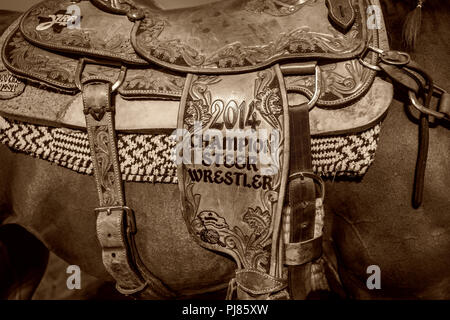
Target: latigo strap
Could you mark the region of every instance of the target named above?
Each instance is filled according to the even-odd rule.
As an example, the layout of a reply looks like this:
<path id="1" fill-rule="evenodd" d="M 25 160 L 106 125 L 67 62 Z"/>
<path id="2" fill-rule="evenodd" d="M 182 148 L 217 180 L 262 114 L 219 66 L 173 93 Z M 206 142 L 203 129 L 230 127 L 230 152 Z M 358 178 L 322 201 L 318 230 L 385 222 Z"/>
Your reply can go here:
<path id="1" fill-rule="evenodd" d="M 288 203 L 290 211 L 290 241 L 287 245 L 291 252 L 295 244 L 309 240 L 314 237 L 316 192 L 314 180 L 310 177 L 303 175 L 303 173 L 312 173 L 311 146 L 311 142 L 309 126 L 309 107 L 306 103 L 299 106 L 290 107 L 290 138 L 293 142 L 290 149 L 290 167 Z M 288 268 L 289 272 L 289 287 L 292 299 L 305 299 L 310 289 L 310 272 L 311 264 L 307 261 L 291 261 L 295 259 L 290 259 Z M 303 248 L 300 244 L 297 249 L 301 252 Z M 317 247 L 321 249 L 321 244 Z"/>
<path id="2" fill-rule="evenodd" d="M 102 256 L 105 269 L 116 279 L 116 287 L 119 292 L 128 295 L 134 295 L 144 298 L 169 298 L 174 295 L 153 275 L 142 267 L 135 247 L 134 238 L 136 231 L 133 211 L 125 205 L 122 187 L 121 174 L 119 170 L 114 122 L 114 109 L 111 104 L 111 82 L 89 82 L 82 85 L 83 102 L 90 147 L 94 166 L 94 172 L 99 198 L 100 207 L 96 208 L 97 218 L 97 236 L 102 249 Z"/>

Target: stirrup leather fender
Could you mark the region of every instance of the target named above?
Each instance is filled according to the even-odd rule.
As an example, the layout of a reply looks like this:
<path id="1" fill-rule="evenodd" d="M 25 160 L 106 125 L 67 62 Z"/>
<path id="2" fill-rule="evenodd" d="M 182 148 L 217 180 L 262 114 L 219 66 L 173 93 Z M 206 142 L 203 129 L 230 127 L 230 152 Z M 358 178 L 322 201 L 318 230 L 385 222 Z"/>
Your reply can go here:
<path id="1" fill-rule="evenodd" d="M 276 65 L 265 70 L 235 75 L 208 76 L 188 75 L 183 93 L 178 121 L 178 141 L 176 155 L 183 213 L 188 229 L 198 243 L 203 247 L 228 254 L 235 260 L 237 267 L 235 278 L 230 282 L 228 298 L 233 298 L 236 292 L 238 299 L 284 299 L 306 297 L 307 292 L 301 288 L 301 297 L 291 288 L 304 285 L 297 281 L 289 283 L 290 273 L 295 280 L 296 270 L 302 269 L 303 279 L 311 275 L 303 266 L 319 256 L 321 251 L 321 239 L 310 242 L 315 246 L 306 245 L 305 240 L 311 240 L 315 232 L 298 237 L 297 232 L 303 222 L 298 216 L 298 209 L 304 203 L 298 187 L 304 185 L 303 180 L 314 181 L 308 175 L 302 176 L 302 184 L 296 185 L 299 169 L 311 170 L 309 140 L 309 104 L 302 106 L 305 110 L 300 118 L 295 116 L 295 108 L 288 108 L 287 95 L 281 68 Z M 292 241 L 287 244 L 289 269 L 285 265 L 286 258 L 282 217 L 289 177 L 292 169 L 292 180 L 289 184 L 291 215 L 291 227 Z M 314 230 L 316 192 L 314 182 L 310 186 L 311 205 L 308 205 L 308 226 Z M 308 139 L 305 150 L 292 149 L 289 139 L 296 138 L 291 131 L 293 127 Z M 307 158 L 303 167 L 289 166 L 291 151 L 294 158 Z M 309 248 L 315 253 L 299 258 L 305 248 Z"/>

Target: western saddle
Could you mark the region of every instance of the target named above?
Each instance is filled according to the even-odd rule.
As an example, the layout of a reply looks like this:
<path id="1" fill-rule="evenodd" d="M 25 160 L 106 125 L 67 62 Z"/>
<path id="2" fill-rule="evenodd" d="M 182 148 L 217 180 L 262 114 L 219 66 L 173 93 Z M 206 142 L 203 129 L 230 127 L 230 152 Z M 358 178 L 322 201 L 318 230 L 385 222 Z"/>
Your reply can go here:
<path id="1" fill-rule="evenodd" d="M 184 9 L 164 10 L 152 3 L 139 4 L 130 0 L 94 0 L 88 1 L 46 0 L 31 8 L 5 32 L 2 54 L 5 71 L 31 84 L 3 98 L 0 109 L 4 117 L 53 126 L 87 129 L 100 205 L 97 209 L 97 234 L 102 250 L 104 266 L 116 281 L 116 287 L 122 293 L 142 298 L 171 298 L 175 295 L 142 264 L 134 242 L 137 229 L 132 208 L 126 206 L 118 160 L 116 132 L 176 131 L 177 147 L 173 155 L 177 164 L 183 216 L 191 236 L 203 247 L 230 255 L 237 263 L 236 273 L 229 286 L 228 298 L 249 299 L 304 299 L 310 290 L 311 262 L 321 257 L 324 182 L 312 171 L 310 137 L 363 131 L 381 120 L 392 99 L 392 85 L 375 76 L 380 70 L 408 88 L 412 102 L 422 113 L 422 126 L 427 126 L 428 115 L 449 119 L 448 95 L 442 91 L 441 111 L 428 109 L 432 93 L 438 91 L 429 78 L 405 53 L 389 51 L 379 5 L 376 0 L 227 0 Z M 418 164 L 416 205 L 420 205 L 423 174 Z M 28 107 L 38 97 L 56 108 Z M 424 106 L 416 97 L 425 96 Z"/>

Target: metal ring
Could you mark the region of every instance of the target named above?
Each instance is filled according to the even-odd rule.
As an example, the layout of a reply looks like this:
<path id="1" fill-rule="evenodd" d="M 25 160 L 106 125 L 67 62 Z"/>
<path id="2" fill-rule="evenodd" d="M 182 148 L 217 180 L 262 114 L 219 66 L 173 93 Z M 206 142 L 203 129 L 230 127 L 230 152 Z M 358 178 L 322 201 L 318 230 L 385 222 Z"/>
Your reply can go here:
<path id="1" fill-rule="evenodd" d="M 315 91 L 311 99 L 308 103 L 308 109 L 310 110 L 313 108 L 320 97 L 321 93 L 322 82 L 321 73 L 320 67 L 317 64 L 315 67 Z"/>
<path id="2" fill-rule="evenodd" d="M 307 102 L 308 110 L 311 110 L 315 105 L 320 97 L 322 88 L 322 83 L 321 70 L 317 63 L 318 62 L 314 62 L 314 78 L 315 76 L 314 92 L 309 102 Z M 310 75 L 311 70 L 312 66 L 307 66 L 305 69 L 303 65 L 298 66 L 295 64 L 289 64 L 285 65 L 281 65 L 280 68 L 284 75 Z M 292 87 L 288 87 L 287 90 L 289 92 L 293 92 L 301 94 L 303 96 L 305 96 L 305 92 L 301 91 L 294 86 Z M 300 105 L 290 105 L 290 107 L 295 107 Z M 304 103 L 299 104 L 304 106 Z M 307 93 L 310 93 L 309 89 Z"/>
<path id="3" fill-rule="evenodd" d="M 379 67 L 375 65 L 373 65 L 365 61 L 361 58 L 359 58 L 358 61 L 364 66 L 372 70 L 379 71 L 383 70 Z"/>
<path id="4" fill-rule="evenodd" d="M 404 66 L 408 65 L 410 63 L 411 59 L 409 54 L 405 52 L 393 50 L 389 50 L 391 51 L 387 51 L 380 54 L 380 58 L 383 62 L 391 65 Z M 404 61 L 398 61 L 390 60 L 388 56 L 387 56 L 389 53 L 392 54 L 394 53 L 405 58 Z"/>
<path id="5" fill-rule="evenodd" d="M 88 60 L 85 58 L 81 58 L 78 63 L 76 70 L 75 77 L 75 83 L 77 87 L 81 92 L 82 90 L 82 85 L 83 83 L 81 79 L 83 70 L 84 70 L 86 64 L 89 63 L 96 63 L 102 65 L 118 65 L 117 63 L 97 60 L 90 59 Z M 123 82 L 125 78 L 127 69 L 124 65 L 120 64 L 120 71 L 117 80 L 112 84 L 111 89 L 111 93 L 115 92 L 120 86 Z"/>
<path id="6" fill-rule="evenodd" d="M 111 92 L 115 92 L 120 86 L 123 82 L 125 78 L 126 74 L 126 67 L 122 65 L 120 71 L 119 75 L 116 81 L 111 87 Z"/>
<path id="7" fill-rule="evenodd" d="M 146 281 L 139 286 L 133 289 L 128 289 L 122 288 L 117 282 L 116 285 L 116 290 L 120 292 L 122 294 L 127 296 L 135 294 L 140 292 L 144 290 L 149 284 L 149 283 L 150 282 Z"/>
<path id="8" fill-rule="evenodd" d="M 373 65 L 367 62 L 363 59 L 363 55 L 365 55 L 368 50 L 369 50 L 376 53 L 380 55 L 384 53 L 384 50 L 369 45 L 368 44 L 360 55 L 358 59 L 359 62 L 364 66 L 372 70 L 376 71 L 380 71 L 383 70 L 379 67 L 375 65 Z"/>
<path id="9" fill-rule="evenodd" d="M 302 179 L 305 179 L 303 178 L 307 177 L 312 179 L 318 183 L 320 187 L 320 197 L 322 201 L 324 201 L 325 195 L 325 184 L 323 180 L 319 175 L 309 172 L 298 172 L 291 174 L 288 178 L 288 182 L 289 182 L 299 177 Z"/>

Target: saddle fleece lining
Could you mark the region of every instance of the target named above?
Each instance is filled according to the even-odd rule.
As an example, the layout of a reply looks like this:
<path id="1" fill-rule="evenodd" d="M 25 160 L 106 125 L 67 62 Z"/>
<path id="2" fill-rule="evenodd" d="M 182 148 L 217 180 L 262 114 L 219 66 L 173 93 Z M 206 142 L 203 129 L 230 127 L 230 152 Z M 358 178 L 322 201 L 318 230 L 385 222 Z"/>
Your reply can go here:
<path id="1" fill-rule="evenodd" d="M 41 159 L 46 160 L 77 172 L 92 175 L 93 169 L 87 134 L 82 131 L 63 128 L 57 128 L 37 125 L 16 121 L 11 121 L 0 117 L 0 142 L 15 151 L 22 152 Z M 313 170 L 324 178 L 330 178 L 338 176 L 353 177 L 362 177 L 373 162 L 378 142 L 381 123 L 377 123 L 374 127 L 359 133 L 325 137 L 314 137 L 311 142 Z M 128 181 L 169 183 L 177 183 L 176 165 L 172 159 L 172 153 L 175 146 L 175 140 L 168 134 L 118 134 L 118 143 L 119 159 L 123 180 Z"/>

